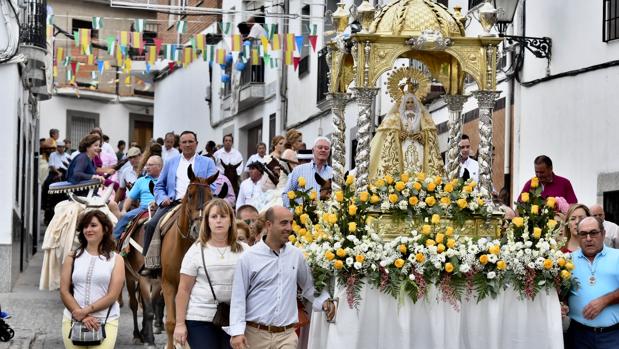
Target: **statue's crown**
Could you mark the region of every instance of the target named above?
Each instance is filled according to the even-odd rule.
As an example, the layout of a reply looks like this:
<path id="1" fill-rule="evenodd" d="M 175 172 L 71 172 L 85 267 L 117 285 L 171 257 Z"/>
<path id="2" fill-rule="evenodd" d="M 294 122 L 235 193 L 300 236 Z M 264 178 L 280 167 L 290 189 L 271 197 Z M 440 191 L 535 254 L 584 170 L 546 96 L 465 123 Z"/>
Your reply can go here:
<path id="1" fill-rule="evenodd" d="M 410 78 L 407 78 L 405 83 L 401 84 L 399 87 L 403 94 L 414 94 L 416 93 L 418 88 L 419 88 L 419 82 L 416 81 Z"/>

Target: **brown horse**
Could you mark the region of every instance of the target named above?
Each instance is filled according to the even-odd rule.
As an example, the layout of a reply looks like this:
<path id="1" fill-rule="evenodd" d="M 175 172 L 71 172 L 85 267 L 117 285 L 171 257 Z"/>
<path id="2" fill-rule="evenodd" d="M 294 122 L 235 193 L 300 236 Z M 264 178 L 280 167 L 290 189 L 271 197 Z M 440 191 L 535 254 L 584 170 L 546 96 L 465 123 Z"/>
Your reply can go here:
<path id="1" fill-rule="evenodd" d="M 162 282 L 162 287 L 165 301 L 166 313 L 166 330 L 168 338 L 167 348 L 174 348 L 173 336 L 176 312 L 175 299 L 180 278 L 180 270 L 183 257 L 198 236 L 203 216 L 203 209 L 212 198 L 210 186 L 218 178 L 218 173 L 208 178 L 202 178 L 196 177 L 190 165 L 187 172 L 190 180 L 186 193 L 183 199 L 174 223 L 165 234 L 162 241 L 161 250 Z M 227 188 L 222 188 L 219 195 L 224 197 L 227 193 Z"/>
<path id="2" fill-rule="evenodd" d="M 241 162 L 240 162 L 236 164 L 227 164 L 222 161 L 221 163 L 224 169 L 224 174 L 230 181 L 232 185 L 235 195 L 239 196 L 240 177 L 237 172 L 237 168 L 243 163 Z"/>

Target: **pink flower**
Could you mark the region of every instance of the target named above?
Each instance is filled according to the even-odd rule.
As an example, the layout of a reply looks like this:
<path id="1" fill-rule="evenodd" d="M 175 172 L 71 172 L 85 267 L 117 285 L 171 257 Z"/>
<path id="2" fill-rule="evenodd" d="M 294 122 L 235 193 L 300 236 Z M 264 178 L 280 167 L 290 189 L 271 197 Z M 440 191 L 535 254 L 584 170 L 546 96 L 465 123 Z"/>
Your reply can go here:
<path id="1" fill-rule="evenodd" d="M 555 197 L 556 201 L 556 207 L 558 211 L 564 214 L 566 214 L 570 206 L 570 204 L 562 197 Z"/>

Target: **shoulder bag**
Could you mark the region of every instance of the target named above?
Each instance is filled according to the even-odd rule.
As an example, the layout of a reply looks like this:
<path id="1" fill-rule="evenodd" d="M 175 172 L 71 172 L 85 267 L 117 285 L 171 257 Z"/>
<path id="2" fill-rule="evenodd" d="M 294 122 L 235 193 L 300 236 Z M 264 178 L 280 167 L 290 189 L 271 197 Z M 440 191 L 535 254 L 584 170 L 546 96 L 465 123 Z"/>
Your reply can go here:
<path id="1" fill-rule="evenodd" d="M 200 245 L 202 261 L 205 273 L 212 293 L 214 298 L 217 303 L 217 309 L 212 321 L 213 325 L 220 327 L 224 327 L 229 326 L 230 304 L 223 302 L 219 302 L 216 297 L 207 269 L 205 263 L 204 252 L 202 244 L 201 247 Z"/>

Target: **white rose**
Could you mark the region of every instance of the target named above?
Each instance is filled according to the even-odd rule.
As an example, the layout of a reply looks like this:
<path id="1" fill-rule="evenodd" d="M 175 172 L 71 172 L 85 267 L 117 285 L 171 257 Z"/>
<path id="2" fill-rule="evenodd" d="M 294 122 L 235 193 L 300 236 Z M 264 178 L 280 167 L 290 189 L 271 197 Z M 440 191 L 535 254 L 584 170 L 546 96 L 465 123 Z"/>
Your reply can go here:
<path id="1" fill-rule="evenodd" d="M 470 271 L 470 266 L 467 264 L 461 264 L 459 268 L 459 271 L 462 273 L 466 273 Z"/>
<path id="2" fill-rule="evenodd" d="M 413 281 L 415 280 L 415 275 L 414 274 L 410 274 L 409 277 L 410 280 Z"/>
<path id="3" fill-rule="evenodd" d="M 493 271 L 487 273 L 487 278 L 490 279 L 494 279 L 496 277 L 496 273 Z"/>
<path id="4" fill-rule="evenodd" d="M 358 270 L 362 268 L 362 263 L 358 262 L 355 262 L 353 266 L 354 266 L 354 268 Z"/>
<path id="5" fill-rule="evenodd" d="M 354 262 L 353 258 L 352 257 L 348 257 L 346 260 L 346 264 L 349 266 L 352 266 Z"/>

